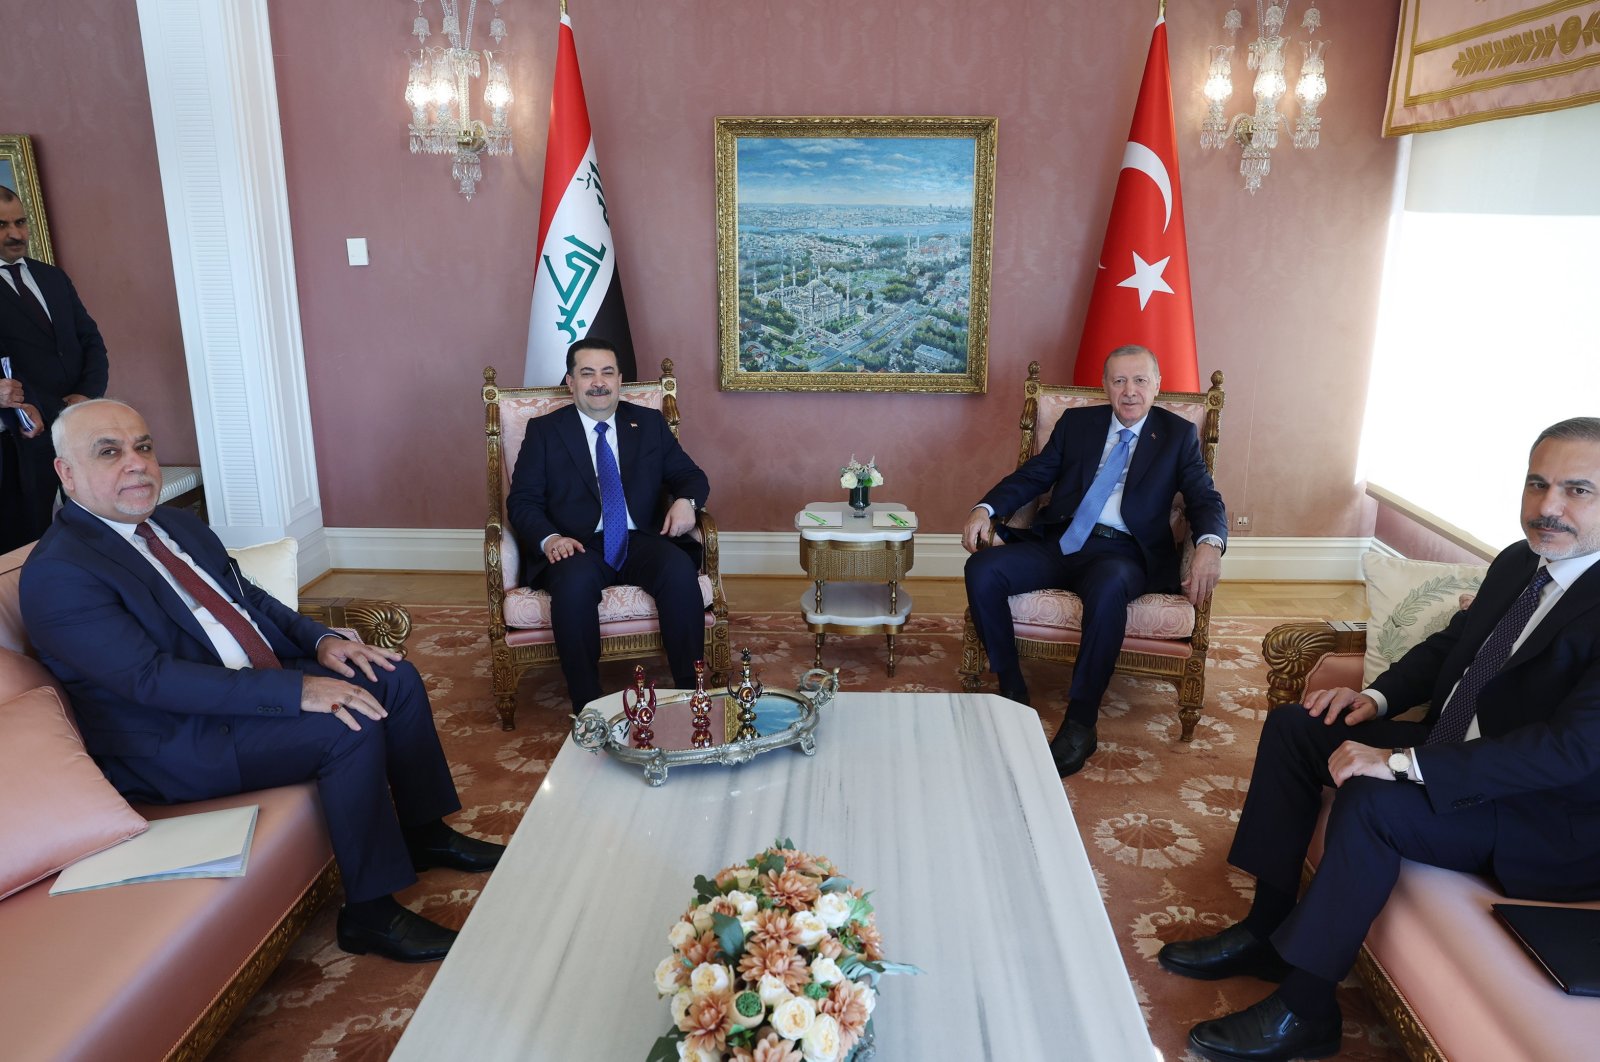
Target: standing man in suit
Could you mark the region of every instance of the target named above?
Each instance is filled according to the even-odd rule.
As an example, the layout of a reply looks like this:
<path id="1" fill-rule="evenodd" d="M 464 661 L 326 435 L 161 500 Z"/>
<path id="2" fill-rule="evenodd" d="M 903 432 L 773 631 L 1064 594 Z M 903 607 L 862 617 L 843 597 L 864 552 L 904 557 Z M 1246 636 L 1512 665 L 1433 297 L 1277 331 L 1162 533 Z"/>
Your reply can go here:
<path id="1" fill-rule="evenodd" d="M 1161 386 L 1158 361 L 1146 347 L 1131 345 L 1112 350 L 1104 363 L 1103 380 L 1110 405 L 1065 410 L 1042 450 L 992 489 L 973 510 L 963 531 L 966 588 L 972 618 L 1003 695 L 1027 705 L 1029 696 L 1018 661 L 1008 597 L 1045 588 L 1072 590 L 1083 603 L 1082 637 L 1069 691 L 1065 722 L 1050 746 L 1061 777 L 1076 773 L 1095 750 L 1097 713 L 1125 634 L 1127 603 L 1147 592 L 1172 592 L 1180 587 L 1179 558 L 1169 521 L 1173 497 L 1181 491 L 1197 548 L 1182 590 L 1192 603 L 1199 604 L 1216 584 L 1227 533 L 1225 508 L 1202 457 L 1195 426 L 1177 415 L 1152 406 Z M 978 551 L 993 540 L 995 516 L 1003 519 L 1048 490 L 1053 495 L 1026 533 L 999 526 L 1005 546 Z"/>
<path id="2" fill-rule="evenodd" d="M 1494 877 L 1511 898 L 1557 902 L 1600 899 L 1600 636 L 1600 418 L 1574 418 L 1546 428 L 1532 447 L 1520 508 L 1526 540 L 1508 547 L 1492 561 L 1476 599 L 1445 628 L 1417 645 L 1363 691 L 1326 689 L 1269 713 L 1229 861 L 1258 879 L 1252 907 L 1243 921 L 1212 937 L 1166 944 L 1158 959 L 1171 972 L 1205 980 L 1246 974 L 1282 983 L 1280 989 L 1243 1011 L 1194 1026 L 1190 1046 L 1210 1059 L 1322 1057 L 1340 1049 L 1342 1019 L 1334 994 L 1396 882 L 1402 859 Z M 1318 872 L 1297 904 L 1297 888 L 1325 786 L 1337 787 Z M 1423 722 L 1397 722 L 1391 716 L 1426 701 L 1432 706 Z"/>
<path id="3" fill-rule="evenodd" d="M 285 606 L 245 580 L 211 529 L 185 511 L 157 506 L 161 475 L 150 433 L 138 413 L 118 401 L 94 400 L 67 408 L 54 424 L 56 467 L 69 500 L 23 566 L 20 583 L 22 616 L 39 656 L 69 691 L 86 748 L 116 788 L 131 799 L 160 803 L 188 802 L 315 779 L 347 900 L 338 917 L 337 938 L 343 949 L 417 963 L 442 958 L 457 934 L 404 908 L 391 894 L 415 882 L 417 869 L 489 870 L 503 848 L 456 833 L 442 819 L 460 807 L 419 674 L 397 654 L 347 639 Z"/>
<path id="4" fill-rule="evenodd" d="M 20 198 L 11 190 L 0 185 L 0 357 L 10 358 L 12 380 L 0 379 L 0 554 L 38 538 L 50 524 L 58 481 L 51 467 L 54 454 L 48 430 L 65 406 L 103 395 L 109 378 L 105 343 L 64 271 L 25 256 L 29 240 L 28 219 Z M 23 425 L 21 412 L 34 424 L 31 432 Z"/>
<path id="5" fill-rule="evenodd" d="M 602 694 L 597 670 L 601 647 L 598 610 L 603 589 L 616 583 L 640 586 L 654 599 L 673 681 L 679 688 L 693 688 L 704 643 L 704 604 L 698 581 L 699 545 L 687 536 L 709 495 L 708 479 L 681 447 L 660 412 L 620 400 L 621 379 L 614 347 L 603 339 L 583 338 L 568 348 L 565 382 L 574 403 L 530 421 L 518 456 L 507 501 L 508 517 L 523 554 L 523 583 L 550 592 L 554 636 L 574 713 Z"/>

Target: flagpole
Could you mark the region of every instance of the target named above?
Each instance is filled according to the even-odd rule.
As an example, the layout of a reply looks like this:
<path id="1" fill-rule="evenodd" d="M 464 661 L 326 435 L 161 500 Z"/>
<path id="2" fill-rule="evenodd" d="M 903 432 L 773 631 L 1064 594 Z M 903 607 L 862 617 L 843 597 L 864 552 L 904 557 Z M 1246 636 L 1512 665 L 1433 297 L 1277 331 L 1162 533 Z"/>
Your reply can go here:
<path id="1" fill-rule="evenodd" d="M 1164 19 L 1166 6 L 1166 0 L 1159 0 L 1158 19 Z M 562 0 L 563 8 L 563 12 L 565 9 L 565 0 Z"/>
<path id="2" fill-rule="evenodd" d="M 567 15 L 567 0 L 560 0 L 560 14 L 563 16 Z M 1165 0 L 1162 0 L 1163 11 L 1164 10 Z"/>

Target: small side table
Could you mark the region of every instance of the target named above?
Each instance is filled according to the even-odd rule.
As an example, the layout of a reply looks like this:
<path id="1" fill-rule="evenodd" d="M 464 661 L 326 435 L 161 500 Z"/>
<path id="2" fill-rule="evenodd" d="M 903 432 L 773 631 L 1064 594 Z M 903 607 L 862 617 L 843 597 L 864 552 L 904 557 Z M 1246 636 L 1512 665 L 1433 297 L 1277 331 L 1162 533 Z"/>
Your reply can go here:
<path id="1" fill-rule="evenodd" d="M 796 514 L 795 526 L 800 535 L 800 562 L 815 586 L 804 594 L 799 604 L 816 643 L 815 667 L 822 667 L 822 650 L 826 634 L 867 635 L 882 633 L 887 639 L 889 677 L 895 674 L 895 637 L 907 620 L 913 604 L 911 595 L 898 584 L 913 565 L 915 528 L 874 528 L 873 512 L 907 512 L 904 504 L 873 502 L 864 518 L 857 518 L 846 502 L 815 502 Z M 819 527 L 804 517 L 805 512 L 840 512 L 842 527 Z"/>

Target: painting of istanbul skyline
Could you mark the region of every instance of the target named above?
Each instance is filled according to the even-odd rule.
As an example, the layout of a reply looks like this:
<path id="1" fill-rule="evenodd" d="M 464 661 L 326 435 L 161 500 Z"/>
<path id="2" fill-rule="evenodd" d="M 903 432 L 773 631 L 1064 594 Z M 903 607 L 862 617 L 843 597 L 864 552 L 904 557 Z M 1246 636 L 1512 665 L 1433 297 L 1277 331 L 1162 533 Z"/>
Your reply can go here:
<path id="1" fill-rule="evenodd" d="M 985 383 L 995 120 L 986 118 L 722 118 L 717 121 L 719 263 L 722 387 L 731 390 L 763 390 L 983 392 Z"/>

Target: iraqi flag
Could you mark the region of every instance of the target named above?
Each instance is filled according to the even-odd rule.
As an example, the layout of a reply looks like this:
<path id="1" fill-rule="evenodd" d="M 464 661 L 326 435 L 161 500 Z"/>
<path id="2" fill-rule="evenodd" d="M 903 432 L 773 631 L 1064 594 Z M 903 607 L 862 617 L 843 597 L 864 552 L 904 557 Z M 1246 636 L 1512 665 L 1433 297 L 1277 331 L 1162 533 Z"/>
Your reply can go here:
<path id="1" fill-rule="evenodd" d="M 570 19 L 564 12 L 561 16 L 538 230 L 538 248 L 524 376 L 524 386 L 554 386 L 564 379 L 566 350 L 573 342 L 588 336 L 608 340 L 616 347 L 622 379 L 636 379 L 635 360 L 602 183 L 586 105 Z"/>
<path id="2" fill-rule="evenodd" d="M 1075 385 L 1100 386 L 1104 359 L 1111 350 L 1126 344 L 1141 344 L 1155 353 L 1160 365 L 1163 391 L 1199 391 L 1199 374 L 1175 132 L 1165 18 L 1156 23 L 1118 180 L 1074 370 Z"/>

